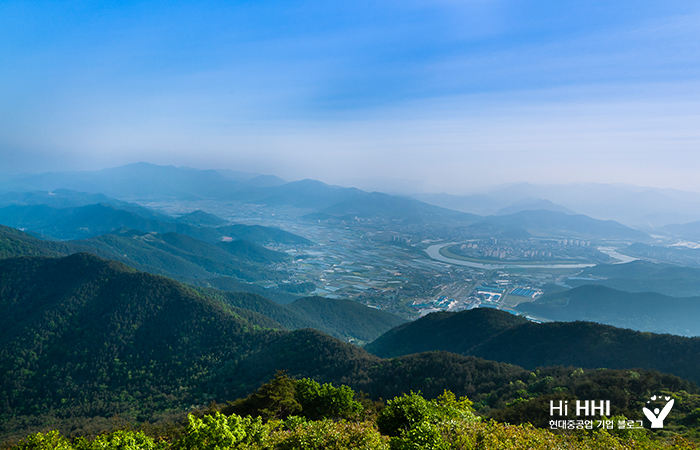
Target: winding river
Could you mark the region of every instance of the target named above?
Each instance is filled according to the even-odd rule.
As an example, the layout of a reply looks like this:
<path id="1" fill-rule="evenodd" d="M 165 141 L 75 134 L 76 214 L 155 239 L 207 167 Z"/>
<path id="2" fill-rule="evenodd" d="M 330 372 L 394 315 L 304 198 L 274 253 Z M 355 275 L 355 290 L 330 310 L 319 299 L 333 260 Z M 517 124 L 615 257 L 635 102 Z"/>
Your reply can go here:
<path id="1" fill-rule="evenodd" d="M 577 269 L 595 266 L 595 263 L 569 264 L 492 264 L 480 263 L 450 258 L 446 257 L 440 253 L 440 250 L 445 247 L 456 244 L 457 243 L 443 243 L 430 246 L 425 250 L 430 258 L 446 263 L 482 269 L 498 269 L 521 268 L 559 269 Z M 616 255 L 625 258 L 630 258 L 612 251 L 615 249 L 605 249 L 611 251 L 606 253 L 613 258 L 620 259 Z M 620 261 L 623 262 L 630 262 L 628 261 Z"/>

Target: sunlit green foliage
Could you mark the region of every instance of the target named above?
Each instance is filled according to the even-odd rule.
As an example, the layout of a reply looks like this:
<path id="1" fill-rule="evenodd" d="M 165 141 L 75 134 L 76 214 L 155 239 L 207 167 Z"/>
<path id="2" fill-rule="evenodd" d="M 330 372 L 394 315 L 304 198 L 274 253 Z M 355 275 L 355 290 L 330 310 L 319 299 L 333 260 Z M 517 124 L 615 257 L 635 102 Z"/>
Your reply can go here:
<path id="1" fill-rule="evenodd" d="M 322 385 L 313 380 L 304 378 L 296 383 L 296 392 L 297 398 L 302 408 L 302 412 L 305 417 L 313 420 L 317 420 L 325 418 L 336 419 L 342 418 L 347 419 L 353 417 L 362 411 L 362 405 L 358 402 L 354 400 L 354 391 L 347 386 L 334 387 L 329 382 Z"/>
<path id="2" fill-rule="evenodd" d="M 165 449 L 167 445 L 166 443 L 157 444 L 149 437 L 142 432 L 134 431 L 117 430 L 111 433 L 99 435 L 95 439 L 91 441 L 84 439 L 77 439 L 73 444 L 74 450 L 158 450 Z"/>
<path id="3" fill-rule="evenodd" d="M 296 385 L 297 381 L 291 378 L 282 372 L 278 372 L 272 380 L 264 384 L 257 390 L 244 399 L 241 399 L 231 403 L 223 410 L 227 413 L 233 413 L 243 415 L 259 416 L 265 421 L 276 419 L 284 419 L 301 411 L 302 407 L 299 403 L 296 396 Z"/>
<path id="4" fill-rule="evenodd" d="M 269 382 L 264 384 L 256 391 L 244 399 L 230 403 L 223 411 L 229 413 L 258 416 L 267 421 L 275 419 L 286 419 L 291 416 L 298 415 L 312 420 L 329 419 L 347 419 L 356 417 L 363 409 L 362 405 L 354 399 L 356 393 L 348 386 L 335 387 L 329 383 L 322 385 L 311 379 L 294 380 L 281 371 Z"/>
<path id="5" fill-rule="evenodd" d="M 13 450 L 72 450 L 73 448 L 69 441 L 64 437 L 60 435 L 58 431 L 54 430 L 46 433 L 36 433 L 28 436 L 15 446 L 14 445 Z"/>
<path id="6" fill-rule="evenodd" d="M 417 427 L 429 434 L 435 429 L 431 425 L 446 421 L 457 420 L 465 422 L 479 421 L 479 417 L 475 416 L 471 401 L 465 398 L 456 399 L 453 393 L 446 390 L 437 400 L 427 400 L 419 394 L 413 393 L 389 400 L 386 406 L 380 413 L 377 419 L 377 424 L 381 433 L 393 436 L 405 436 L 409 434 L 413 436 L 419 436 L 423 433 L 411 432 Z"/>
<path id="7" fill-rule="evenodd" d="M 367 450 L 388 450 L 387 440 L 380 435 L 371 423 L 341 421 L 337 422 L 327 419 L 316 421 L 303 421 L 290 430 L 278 430 L 271 437 L 267 446 L 257 448 L 261 449 L 293 450 L 344 450 L 348 449 Z"/>
<path id="8" fill-rule="evenodd" d="M 513 364 L 532 370 L 539 367 L 556 365 L 589 368 L 629 369 L 642 368 L 670 373 L 691 381 L 700 382 L 700 338 L 642 332 L 631 330 L 632 322 L 620 323 L 618 328 L 601 323 L 611 323 L 599 317 L 587 319 L 600 323 L 582 322 L 554 322 L 538 324 L 499 310 L 481 308 L 467 311 L 433 313 L 415 321 L 392 329 L 364 348 L 380 357 L 395 357 L 421 352 L 440 350 Z M 587 295 L 578 299 L 582 307 L 608 312 L 610 304 L 623 294 L 603 287 L 585 286 L 563 294 L 556 294 L 563 304 L 567 304 L 567 311 L 572 308 L 574 292 Z M 608 313 L 616 318 L 628 316 L 623 312 L 643 308 L 641 294 L 624 294 L 630 297 L 624 307 Z M 684 325 L 684 330 L 695 328 L 699 301 L 685 298 L 684 317 L 694 325 Z M 668 298 L 657 298 L 661 294 L 650 294 L 643 304 L 666 307 Z M 584 316 L 573 311 L 561 320 L 575 320 Z M 540 314 L 541 316 L 557 320 L 552 315 Z"/>
<path id="9" fill-rule="evenodd" d="M 247 395 L 281 368 L 297 378 L 314 378 L 317 382 L 288 380 L 259 395 L 262 402 L 236 414 L 261 416 L 265 421 L 295 415 L 316 419 L 374 419 L 376 407 L 355 417 L 357 399 L 348 395 L 352 390 L 365 392 L 374 401 L 395 397 L 407 392 L 423 392 L 426 398 L 435 398 L 448 388 L 458 397 L 470 396 L 479 415 L 514 424 L 530 422 L 546 428 L 548 399 L 611 399 L 613 414 L 642 420 L 641 407 L 651 393 L 670 392 L 677 400 L 662 432 L 700 439 L 700 399 L 697 386 L 673 376 L 645 370 L 597 370 L 557 367 L 529 371 L 520 367 L 446 352 L 430 352 L 384 360 L 313 329 L 288 332 L 266 329 L 255 313 L 226 305 L 209 296 L 168 279 L 136 272 L 123 265 L 80 253 L 63 259 L 26 257 L 0 260 L 0 374 L 0 435 L 3 441 L 16 441 L 33 432 L 55 427 L 67 436 L 93 436 L 118 427 L 162 420 L 163 414 L 174 420 L 183 419 L 190 408 Z M 669 351 L 662 356 L 676 360 Z M 307 390 L 297 392 L 298 382 Z"/>
<path id="10" fill-rule="evenodd" d="M 188 415 L 188 423 L 185 436 L 174 444 L 174 450 L 221 450 L 259 445 L 263 442 L 269 431 L 260 418 L 242 417 L 235 415 L 226 416 L 217 412 L 213 415 L 207 415 L 201 418 L 197 418 L 192 415 Z"/>
<path id="11" fill-rule="evenodd" d="M 649 439 L 645 433 L 628 434 L 612 432 L 608 430 L 579 430 L 566 434 L 557 434 L 528 425 L 509 425 L 493 421 L 481 422 L 471 415 L 466 398 L 457 400 L 447 392 L 441 399 L 429 401 L 416 394 L 396 398 L 388 403 L 405 412 L 412 409 L 424 413 L 422 418 L 396 436 L 381 435 L 373 422 L 323 419 L 315 421 L 293 416 L 283 421 L 273 420 L 264 425 L 260 418 L 242 417 L 235 415 L 227 416 L 217 413 L 199 418 L 190 415 L 182 438 L 156 442 L 139 432 L 121 430 L 101 435 L 92 440 L 77 438 L 72 442 L 55 431 L 30 435 L 10 450 L 271 450 L 450 450 L 454 449 L 475 450 L 544 450 L 555 449 L 578 450 L 685 450 L 698 449 L 697 445 L 678 436 L 667 442 Z M 454 409 L 461 410 L 461 417 L 454 417 Z"/>

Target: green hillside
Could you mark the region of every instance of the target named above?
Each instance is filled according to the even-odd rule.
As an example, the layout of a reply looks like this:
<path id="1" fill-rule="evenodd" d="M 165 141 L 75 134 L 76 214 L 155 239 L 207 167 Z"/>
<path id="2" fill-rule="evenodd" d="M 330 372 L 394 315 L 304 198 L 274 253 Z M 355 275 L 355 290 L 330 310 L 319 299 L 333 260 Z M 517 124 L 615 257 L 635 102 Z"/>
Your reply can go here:
<path id="1" fill-rule="evenodd" d="M 190 213 L 182 215 L 176 219 L 177 222 L 195 226 L 201 226 L 216 227 L 225 225 L 227 222 L 219 217 L 201 210 L 197 210 Z"/>
<path id="2" fill-rule="evenodd" d="M 489 308 L 481 308 L 459 313 L 441 312 L 432 313 L 414 322 L 406 323 L 389 331 L 374 341 L 365 346 L 365 350 L 382 357 L 393 357 L 415 353 L 438 350 L 464 354 L 469 354 L 470 349 L 479 344 L 485 339 L 509 328 L 526 323 L 526 319 Z"/>
<path id="3" fill-rule="evenodd" d="M 534 235 L 559 236 L 575 236 L 587 239 L 609 239 L 613 238 L 644 242 L 651 240 L 650 236 L 643 232 L 630 228 L 612 220 L 599 220 L 580 214 L 569 215 L 559 211 L 541 210 L 525 210 L 513 214 L 487 217 L 477 224 L 489 224 L 504 229 L 524 229 Z"/>
<path id="4" fill-rule="evenodd" d="M 396 220 L 407 223 L 428 222 L 436 221 L 453 220 L 463 223 L 472 223 L 482 218 L 472 214 L 460 212 L 432 205 L 413 199 L 405 198 L 376 192 L 366 193 L 322 209 L 307 217 L 311 219 L 320 218 L 331 218 L 339 220 L 348 220 L 356 217 L 370 219 Z"/>
<path id="5" fill-rule="evenodd" d="M 331 299 L 316 297 L 301 298 L 283 306 L 258 295 L 238 293 L 207 292 L 229 305 L 250 310 L 270 318 L 288 329 L 313 328 L 340 339 L 347 341 L 366 342 L 374 339 L 396 326 L 404 322 L 402 318 L 349 300 Z"/>
<path id="6" fill-rule="evenodd" d="M 230 277 L 219 277 L 215 278 L 199 279 L 184 277 L 181 281 L 200 287 L 232 292 L 244 292 L 259 295 L 274 301 L 275 303 L 284 304 L 291 303 L 300 296 L 272 287 L 266 288 L 256 284 L 246 282 Z"/>
<path id="7" fill-rule="evenodd" d="M 243 240 L 234 240 L 232 241 L 218 242 L 217 247 L 234 256 L 240 259 L 260 263 L 270 263 L 291 261 L 291 257 L 286 254 L 267 249 L 254 243 Z"/>
<path id="8" fill-rule="evenodd" d="M 477 309 L 455 313 L 434 313 L 390 331 L 365 347 L 369 351 L 380 356 L 397 356 L 433 350 L 449 351 L 517 365 L 530 369 L 555 365 L 618 369 L 645 368 L 673 374 L 700 383 L 700 338 L 690 338 L 674 335 L 640 332 L 587 322 L 556 322 L 540 324 L 529 322 L 502 311 Z"/>
<path id="9" fill-rule="evenodd" d="M 308 291 L 311 287 L 286 283 L 280 288 L 267 289 L 251 283 L 258 281 L 283 281 L 289 276 L 285 271 L 269 269 L 269 264 L 290 261 L 290 257 L 285 254 L 273 251 L 252 243 L 235 241 L 221 247 L 188 236 L 175 233 L 158 234 L 126 229 L 114 233 L 81 240 L 58 242 L 39 239 L 12 228 L 0 225 L 0 257 L 8 257 L 30 255 L 58 256 L 81 252 L 88 252 L 104 258 L 122 262 L 141 271 L 168 276 L 187 283 L 223 290 L 249 292 L 269 297 L 281 303 L 290 303 Z"/>
<path id="10" fill-rule="evenodd" d="M 67 246 L 61 243 L 44 241 L 33 237 L 26 233 L 10 227 L 0 225 L 0 259 L 5 258 L 21 256 L 58 256 L 67 253 Z"/>
<path id="11" fill-rule="evenodd" d="M 135 271 L 123 265 L 83 253 L 61 258 L 16 258 L 0 260 L 0 370 L 3 374 L 0 401 L 3 423 L 15 416 L 54 414 L 61 419 L 72 415 L 106 417 L 123 413 L 147 416 L 154 412 L 201 402 L 207 395 L 197 387 L 215 367 L 242 354 L 258 349 L 276 335 L 272 331 L 256 331 L 256 327 L 221 304 L 169 279 Z"/>
<path id="12" fill-rule="evenodd" d="M 9 227 L 0 226 L 0 257 L 35 255 L 57 256 L 79 252 L 88 252 L 107 259 L 117 260 L 137 269 L 151 273 L 169 276 L 182 281 L 191 281 L 199 279 L 212 279 L 222 277 L 234 277 L 239 280 L 250 282 L 265 280 L 283 280 L 289 275 L 284 271 L 272 270 L 267 267 L 270 263 L 287 261 L 291 258 L 285 254 L 273 251 L 252 243 L 241 241 L 235 241 L 219 246 L 176 233 L 149 233 L 133 230 L 122 230 L 118 233 L 99 236 L 87 239 L 62 242 L 46 241 L 32 237 Z M 238 287 L 245 288 L 247 285 L 240 283 Z M 293 299 L 299 296 L 287 296 Z"/>
<path id="13" fill-rule="evenodd" d="M 11 228 L 0 226 L 0 246 L 6 257 L 28 255 L 62 255 L 80 252 L 88 252 L 104 258 L 120 261 L 136 269 L 159 275 L 163 275 L 203 287 L 223 289 L 232 293 L 224 293 L 207 290 L 208 294 L 235 307 L 258 312 L 273 321 L 278 326 L 293 329 L 312 327 L 341 339 L 365 342 L 372 340 L 404 321 L 394 315 L 347 300 L 336 300 L 317 298 L 309 298 L 286 307 L 276 303 L 291 303 L 314 286 L 310 283 L 304 284 L 281 284 L 285 288 L 266 288 L 244 281 L 277 280 L 285 276 L 286 272 L 269 270 L 266 266 L 273 261 L 289 261 L 288 255 L 269 250 L 255 244 L 235 241 L 221 247 L 203 242 L 187 236 L 174 233 L 160 234 L 127 230 L 117 235 L 106 235 L 81 241 L 51 242 L 37 239 Z M 246 295 L 241 292 L 246 292 L 259 295 Z"/>
<path id="14" fill-rule="evenodd" d="M 219 242 L 226 236 L 262 244 L 272 243 L 302 245 L 309 245 L 310 241 L 291 233 L 272 227 L 236 224 L 232 225 L 221 225 L 226 222 L 204 212 L 195 212 L 179 220 L 130 204 L 116 201 L 108 204 L 104 203 L 65 207 L 55 207 L 44 204 L 13 204 L 0 208 L 0 224 L 16 228 L 26 229 L 36 234 L 60 240 L 85 239 L 115 232 L 124 229 L 133 229 L 145 232 L 170 233 L 177 233 L 212 243 Z"/>
<path id="15" fill-rule="evenodd" d="M 700 267 L 700 249 L 679 246 L 667 247 L 657 246 L 636 242 L 622 249 L 623 253 L 631 256 L 673 264 L 692 267 L 696 268 Z"/>
<path id="16" fill-rule="evenodd" d="M 81 192 L 67 189 L 56 189 L 50 192 L 48 191 L 34 191 L 8 192 L 0 193 L 0 205 L 5 206 L 15 205 L 20 206 L 43 205 L 58 209 L 63 208 L 71 208 L 99 204 L 110 205 L 115 208 L 133 213 L 144 218 L 166 222 L 171 222 L 172 218 L 166 215 L 134 203 L 125 202 L 102 194 Z"/>
<path id="17" fill-rule="evenodd" d="M 291 310 L 307 318 L 311 327 L 340 338 L 353 340 L 359 343 L 372 341 L 387 331 L 405 322 L 404 319 L 387 312 L 365 306 L 354 301 L 343 299 L 329 299 L 318 297 L 301 298 L 286 306 Z"/>
<path id="18" fill-rule="evenodd" d="M 251 243 L 240 244 L 249 251 L 236 254 L 226 251 L 220 247 L 188 236 L 175 233 L 145 233 L 132 230 L 127 230 L 121 233 L 105 235 L 85 240 L 69 242 L 81 251 L 88 251 L 101 257 L 117 260 L 143 271 L 170 276 L 179 280 L 216 278 L 222 276 L 234 277 L 244 281 L 281 280 L 288 276 L 287 272 L 270 269 L 265 265 L 275 259 L 283 261 L 289 259 L 286 255 L 266 249 Z"/>
<path id="19" fill-rule="evenodd" d="M 647 392 L 669 390 L 695 396 L 686 398 L 687 403 L 675 418 L 680 421 L 700 405 L 697 386 L 675 376 L 641 369 L 629 370 L 586 370 L 560 366 L 541 367 L 533 372 L 518 366 L 487 360 L 477 357 L 438 351 L 420 353 L 389 359 L 382 359 L 368 354 L 359 348 L 342 343 L 315 330 L 307 329 L 285 334 L 264 349 L 225 367 L 213 378 L 207 388 L 226 398 L 236 397 L 238 385 L 245 390 L 254 386 L 256 379 L 269 379 L 280 368 L 296 378 L 312 378 L 320 382 L 341 383 L 369 394 L 370 398 L 389 398 L 410 392 L 421 392 L 429 398 L 436 398 L 447 388 L 459 396 L 469 396 L 481 414 L 512 414 L 510 406 L 547 396 L 566 394 L 568 398 L 615 398 L 612 413 L 642 419 L 641 409 Z M 513 420 L 512 423 L 522 423 L 544 418 L 540 411 L 529 420 Z"/>
<path id="20" fill-rule="evenodd" d="M 0 208 L 0 223 L 17 228 L 25 228 L 39 234 L 57 239 L 81 239 L 108 233 L 121 228 L 131 228 L 146 231 L 176 231 L 178 227 L 185 228 L 190 226 L 162 222 L 157 220 L 147 219 L 132 212 L 122 210 L 108 204 L 95 204 L 80 207 L 54 208 L 44 205 L 35 205 L 27 206 L 13 205 Z"/>
<path id="21" fill-rule="evenodd" d="M 700 323 L 697 319 L 700 315 L 700 297 L 689 297 L 683 298 L 673 297 L 653 292 L 643 292 L 637 293 L 625 292 L 597 285 L 584 285 L 570 290 L 544 295 L 534 302 L 519 305 L 517 309 L 537 317 L 561 321 L 585 320 L 638 330 L 662 333 L 670 333 L 688 336 L 700 336 Z"/>
<path id="22" fill-rule="evenodd" d="M 640 368 L 657 370 L 666 373 L 671 373 L 685 379 L 700 383 L 700 338 L 689 338 L 675 335 L 640 332 L 587 322 L 553 322 L 544 324 L 529 323 L 510 329 L 487 340 L 472 350 L 473 355 L 519 365 L 531 369 L 541 366 L 560 365 L 572 365 L 588 368 Z"/>
<path id="23" fill-rule="evenodd" d="M 309 245 L 313 243 L 307 239 L 292 233 L 273 227 L 268 227 L 257 225 L 251 225 L 236 224 L 217 227 L 217 231 L 223 235 L 230 237 L 234 239 L 243 240 L 260 244 L 267 244 L 272 243 L 294 245 Z"/>
<path id="24" fill-rule="evenodd" d="M 433 398 L 449 388 L 458 395 L 469 395 L 484 413 L 501 411 L 527 391 L 533 398 L 556 392 L 557 387 L 573 390 L 572 369 L 553 368 L 534 373 L 519 367 L 452 353 L 431 352 L 384 360 L 313 329 L 289 332 L 269 329 L 279 323 L 245 307 L 257 304 L 256 296 L 243 296 L 236 306 L 192 289 L 170 279 L 138 272 L 121 264 L 81 253 L 62 258 L 24 257 L 0 260 L 0 388 L 0 438 L 16 437 L 33 430 L 56 428 L 71 434 L 92 433 L 115 426 L 108 421 L 114 417 L 133 422 L 151 421 L 170 413 L 180 416 L 194 406 L 202 406 L 215 399 L 218 403 L 245 396 L 274 376 L 277 370 L 286 370 L 297 378 L 310 377 L 322 382 L 345 384 L 368 393 L 373 398 L 386 398 L 414 390 Z M 675 377 L 643 372 L 611 371 L 596 386 L 596 395 L 623 393 L 617 411 L 640 415 L 631 408 L 651 391 L 663 389 L 695 395 L 698 388 Z M 595 372 L 579 371 L 577 380 L 593 379 Z M 673 423 L 681 423 L 690 412 L 680 410 Z"/>
<path id="25" fill-rule="evenodd" d="M 582 272 L 573 277 L 567 278 L 566 283 L 572 287 L 576 287 L 586 284 L 596 284 L 622 291 L 633 292 L 655 292 L 676 297 L 700 296 L 700 269 L 667 264 L 657 263 L 641 260 L 638 260 L 623 264 L 603 264 L 582 270 Z"/>

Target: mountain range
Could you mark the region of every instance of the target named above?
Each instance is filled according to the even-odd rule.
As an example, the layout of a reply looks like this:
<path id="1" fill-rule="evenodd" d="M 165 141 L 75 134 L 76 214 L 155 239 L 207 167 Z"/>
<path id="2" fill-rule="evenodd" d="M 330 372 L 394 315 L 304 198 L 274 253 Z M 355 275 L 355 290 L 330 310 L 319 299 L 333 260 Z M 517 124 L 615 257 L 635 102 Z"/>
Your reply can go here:
<path id="1" fill-rule="evenodd" d="M 641 398 L 660 391 L 682 394 L 685 402 L 669 418 L 669 424 L 691 424 L 699 401 L 700 338 L 635 331 L 602 324 L 690 335 L 700 334 L 692 318 L 698 317 L 700 298 L 682 297 L 698 293 L 696 269 L 642 261 L 616 265 L 598 265 L 558 279 L 574 289 L 550 293 L 518 307 L 529 314 L 563 321 L 539 324 L 493 308 L 431 314 L 412 322 L 349 300 L 307 297 L 317 286 L 290 276 L 284 267 L 295 257 L 262 245 L 311 246 L 310 240 L 278 228 L 232 223 L 205 206 L 224 204 L 271 216 L 279 212 L 309 226 L 311 221 L 344 230 L 352 222 L 361 230 L 386 229 L 397 235 L 418 231 L 424 242 L 459 235 L 509 236 L 514 240 L 532 237 L 566 237 L 604 242 L 629 242 L 628 252 L 670 252 L 677 257 L 686 250 L 660 246 L 658 238 L 614 221 L 594 219 L 579 213 L 593 210 L 593 200 L 563 201 L 577 189 L 566 188 L 556 196 L 529 185 L 511 186 L 488 197 L 471 198 L 482 206 L 467 213 L 400 196 L 327 185 L 310 179 L 289 183 L 278 178 L 230 171 L 209 171 L 138 164 L 96 172 L 47 174 L 11 179 L 0 196 L 0 222 L 26 231 L 0 225 L 0 435 L 5 436 L 54 424 L 64 430 L 106 429 L 109 417 L 119 416 L 133 423 L 156 420 L 216 401 L 221 403 L 250 393 L 281 369 L 296 377 L 311 377 L 322 383 L 346 384 L 376 400 L 418 390 L 433 398 L 448 389 L 471 398 L 481 414 L 518 424 L 530 418 L 547 426 L 541 410 L 548 398 L 615 398 L 615 413 L 641 418 Z M 617 204 L 621 217 L 639 218 L 641 213 L 623 203 L 636 198 L 652 199 L 650 211 L 670 197 L 678 204 L 692 204 L 694 197 L 675 192 L 653 192 L 627 187 L 593 186 L 603 205 L 598 212 Z M 176 204 L 176 215 L 165 214 L 128 201 L 151 205 Z M 681 233 L 671 227 L 659 233 Z M 441 281 L 456 275 L 444 271 Z M 405 291 L 398 285 L 395 298 Z"/>
<path id="2" fill-rule="evenodd" d="M 517 305 L 518 310 L 533 316 L 550 320 L 565 321 L 584 320 L 638 330 L 650 331 L 660 333 L 670 333 L 687 336 L 700 336 L 700 324 L 697 319 L 700 315 L 700 297 L 673 297 L 653 292 L 626 292 L 598 285 L 584 285 L 570 290 L 544 295 L 533 302 Z"/>
<path id="3" fill-rule="evenodd" d="M 26 191 L 49 190 L 47 196 L 55 190 L 87 192 L 82 196 L 103 195 L 126 200 L 194 200 L 211 199 L 275 207 L 293 207 L 303 211 L 310 220 L 352 220 L 357 218 L 387 221 L 403 224 L 430 224 L 448 221 L 463 225 L 481 222 L 502 228 L 513 229 L 519 220 L 529 220 L 527 226 L 516 228 L 528 228 L 579 234 L 594 238 L 605 238 L 609 232 L 624 239 L 649 240 L 648 236 L 617 223 L 571 214 L 577 208 L 561 206 L 557 201 L 526 194 L 538 194 L 538 188 L 528 185 L 504 189 L 486 197 L 477 196 L 484 203 L 499 205 L 491 208 L 465 206 L 464 202 L 445 201 L 445 196 L 418 196 L 419 201 L 405 197 L 336 186 L 331 186 L 315 180 L 305 180 L 289 182 L 275 178 L 268 183 L 254 182 L 260 177 L 246 178 L 240 172 L 233 179 L 216 170 L 199 170 L 139 163 L 95 172 L 55 173 L 22 177 L 5 183 L 4 189 L 11 192 L 7 198 L 28 198 Z M 562 190 L 580 196 L 580 192 L 572 188 Z M 605 195 L 619 200 L 622 193 L 616 193 Z M 8 223 L 9 226 L 25 227 L 18 222 Z M 20 200 L 13 200 L 12 205 L 21 206 Z M 495 216 L 481 219 L 485 212 Z M 8 218 L 17 212 L 12 211 L 5 214 Z M 163 231 L 133 227 L 145 231 Z M 606 192 L 603 187 L 593 187 Z M 190 233 L 170 229 L 185 234 Z"/>
<path id="4" fill-rule="evenodd" d="M 457 313 L 443 312 L 433 313 L 415 321 L 396 327 L 365 347 L 369 352 L 382 357 L 394 357 L 427 351 L 441 350 L 514 364 L 533 370 L 538 367 L 557 365 L 590 368 L 639 368 L 652 369 L 673 374 L 700 383 L 700 337 L 691 338 L 672 335 L 642 332 L 589 322 L 568 322 L 534 323 L 508 313 L 488 308 L 481 308 Z"/>
<path id="5" fill-rule="evenodd" d="M 356 203 L 368 194 L 358 189 L 330 186 L 315 180 L 287 182 L 275 176 L 245 173 L 226 170 L 203 170 L 139 163 L 91 172 L 61 172 L 18 176 L 2 181 L 0 191 L 12 192 L 15 197 L 22 196 L 31 191 L 42 191 L 60 195 L 61 190 L 70 190 L 128 200 L 161 199 L 223 199 L 272 206 L 288 205 L 333 215 L 362 212 L 364 205 Z M 646 232 L 698 237 L 697 226 L 676 228 L 667 226 L 700 221 L 700 194 L 670 189 L 593 183 L 581 184 L 537 186 L 525 182 L 493 188 L 482 193 L 463 195 L 439 194 L 414 194 L 413 198 L 435 206 L 480 216 L 507 215 L 527 210 L 543 210 L 583 214 L 599 220 L 613 220 Z M 328 212 L 322 210 L 348 201 L 347 208 L 339 206 Z M 363 203 L 371 204 L 376 201 L 369 196 Z M 96 197 L 91 203 L 106 203 Z M 400 202 L 393 206 L 400 210 L 404 207 Z M 60 206 L 56 198 L 50 206 Z M 0 204 L 8 201 L 0 196 Z"/>
<path id="6" fill-rule="evenodd" d="M 582 269 L 579 273 L 565 278 L 566 285 L 573 287 L 595 284 L 621 291 L 638 293 L 649 292 L 654 292 L 674 297 L 700 297 L 700 269 L 696 268 L 663 263 L 657 263 L 645 260 L 636 260 L 622 264 L 599 264 L 595 266 Z"/>
<path id="7" fill-rule="evenodd" d="M 86 252 L 105 258 L 122 262 L 136 269 L 159 275 L 164 275 L 199 286 L 261 294 L 283 303 L 288 303 L 315 289 L 314 284 L 305 284 L 302 289 L 290 289 L 295 286 L 302 288 L 299 284 L 283 284 L 283 289 L 271 288 L 267 289 L 252 283 L 258 281 L 285 283 L 290 274 L 282 270 L 270 269 L 271 265 L 292 259 L 286 254 L 272 251 L 254 243 L 242 240 L 213 243 L 201 241 L 186 235 L 174 233 L 147 233 L 135 230 L 123 229 L 118 232 L 82 240 L 66 241 L 49 241 L 38 239 L 20 231 L 0 225 L 0 254 L 5 256 L 36 255 L 58 256 Z M 305 241 L 304 239 L 283 231 L 257 226 L 241 226 L 240 233 L 248 237 L 266 239 L 280 235 L 282 239 Z"/>
<path id="8" fill-rule="evenodd" d="M 647 232 L 655 231 L 657 235 L 664 225 L 692 222 L 700 220 L 700 194 L 671 189 L 663 189 L 626 185 L 593 183 L 561 185 L 546 185 L 540 186 L 527 183 L 516 183 L 508 185 L 496 187 L 477 194 L 461 195 L 439 194 L 414 194 L 415 198 L 438 206 L 481 215 L 493 215 L 520 211 L 526 209 L 544 209 L 569 213 L 574 212 L 602 220 L 614 220 Z"/>
<path id="9" fill-rule="evenodd" d="M 698 387 L 679 378 L 642 370 L 597 372 L 554 367 L 531 371 L 516 366 L 465 355 L 435 351 L 384 359 L 313 329 L 286 331 L 279 321 L 291 320 L 313 307 L 310 300 L 284 316 L 280 305 L 268 303 L 262 308 L 256 296 L 248 294 L 212 293 L 187 287 L 170 279 L 140 272 L 126 266 L 83 253 L 60 258 L 25 256 L 0 260 L 0 372 L 0 434 L 4 440 L 50 424 L 62 430 L 78 433 L 107 428 L 108 418 L 117 415 L 134 423 L 161 418 L 170 411 L 180 411 L 215 400 L 224 401 L 248 394 L 280 369 L 295 377 L 311 377 L 322 383 L 346 384 L 375 398 L 388 398 L 413 390 L 432 398 L 449 388 L 457 395 L 469 395 L 480 410 L 506 413 L 515 398 L 555 394 L 564 385 L 571 396 L 588 394 L 618 397 L 614 412 L 638 416 L 638 398 L 663 389 L 695 395 Z M 658 337 L 609 328 L 598 338 L 600 329 L 568 330 L 568 324 L 533 325 L 499 311 L 489 311 L 491 318 L 479 325 L 473 312 L 459 313 L 480 331 L 494 334 L 483 351 L 493 356 L 499 348 L 503 355 L 525 359 L 539 357 L 589 366 L 591 348 L 611 339 L 609 360 L 618 359 L 617 365 L 638 364 L 636 341 L 658 344 L 659 351 L 647 366 L 663 356 L 676 363 L 672 371 L 695 370 L 691 339 L 656 342 Z M 409 336 L 418 337 L 417 331 L 432 316 L 399 328 L 395 335 L 409 331 Z M 337 316 L 352 317 L 331 311 L 336 306 L 312 315 L 329 323 Z M 689 411 L 679 409 L 668 423 L 683 423 Z M 458 328 L 471 339 L 476 337 L 463 322 Z M 625 345 L 632 356 L 619 359 Z M 533 336 L 542 344 L 532 347 Z M 444 333 L 434 344 L 450 337 Z M 687 408 L 697 401 L 689 397 Z M 577 351 L 570 348 L 578 341 Z M 627 336 L 623 341 L 615 333 Z"/>
<path id="10" fill-rule="evenodd" d="M 495 226 L 501 229 L 523 229 L 534 235 L 545 236 L 572 236 L 585 239 L 599 239 L 603 238 L 629 240 L 640 242 L 651 241 L 650 236 L 645 233 L 626 226 L 612 220 L 599 220 L 580 214 L 573 215 L 558 211 L 542 210 L 524 210 L 512 214 L 504 215 L 489 216 L 478 222 Z"/>

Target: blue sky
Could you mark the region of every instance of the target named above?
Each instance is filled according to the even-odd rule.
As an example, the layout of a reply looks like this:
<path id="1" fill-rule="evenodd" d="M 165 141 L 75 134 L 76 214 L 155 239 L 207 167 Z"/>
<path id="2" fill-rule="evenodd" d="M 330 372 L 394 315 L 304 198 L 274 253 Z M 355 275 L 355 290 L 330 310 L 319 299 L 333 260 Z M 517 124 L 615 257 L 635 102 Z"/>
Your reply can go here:
<path id="1" fill-rule="evenodd" d="M 463 193 L 502 183 L 617 182 L 700 191 L 700 3 L 692 1 L 552 1 L 446 0 L 442 1 L 328 2 L 279 1 L 183 2 L 0 2 L 0 172 L 100 169 L 138 161 L 206 168 L 225 168 L 275 174 L 287 179 L 311 178 L 369 189 Z"/>

